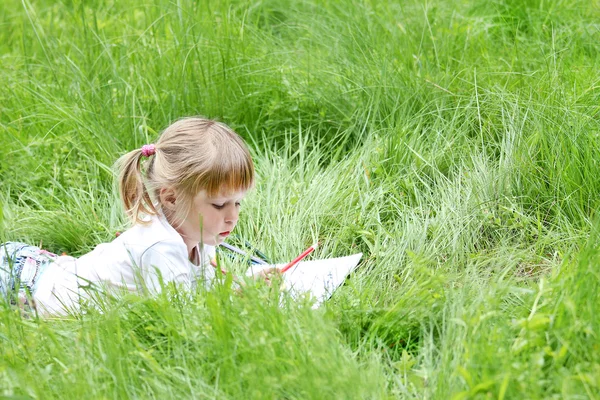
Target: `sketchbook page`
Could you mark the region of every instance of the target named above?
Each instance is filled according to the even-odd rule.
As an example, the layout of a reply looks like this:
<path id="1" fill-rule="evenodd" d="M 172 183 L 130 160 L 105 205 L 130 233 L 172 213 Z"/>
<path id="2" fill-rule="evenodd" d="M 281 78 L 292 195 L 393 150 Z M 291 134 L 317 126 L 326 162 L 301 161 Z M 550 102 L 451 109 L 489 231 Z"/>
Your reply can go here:
<path id="1" fill-rule="evenodd" d="M 292 295 L 310 292 L 315 298 L 317 302 L 315 306 L 319 305 L 330 297 L 335 290 L 343 283 L 345 279 L 357 266 L 362 256 L 362 252 L 350 256 L 335 258 L 323 259 L 301 262 L 283 274 L 283 280 L 286 288 Z M 251 276 L 263 269 L 275 267 L 282 268 L 286 264 L 278 264 L 276 265 L 255 265 L 250 268 L 246 274 Z"/>

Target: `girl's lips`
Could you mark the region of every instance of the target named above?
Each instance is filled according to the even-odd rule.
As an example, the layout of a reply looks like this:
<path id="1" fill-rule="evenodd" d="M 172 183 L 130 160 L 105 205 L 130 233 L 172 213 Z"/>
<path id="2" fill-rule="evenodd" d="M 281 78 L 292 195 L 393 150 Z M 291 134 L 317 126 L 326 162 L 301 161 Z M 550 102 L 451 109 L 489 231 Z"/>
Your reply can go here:
<path id="1" fill-rule="evenodd" d="M 224 231 L 226 232 L 222 232 L 221 231 L 220 236 L 228 236 L 230 233 L 230 231 Z"/>

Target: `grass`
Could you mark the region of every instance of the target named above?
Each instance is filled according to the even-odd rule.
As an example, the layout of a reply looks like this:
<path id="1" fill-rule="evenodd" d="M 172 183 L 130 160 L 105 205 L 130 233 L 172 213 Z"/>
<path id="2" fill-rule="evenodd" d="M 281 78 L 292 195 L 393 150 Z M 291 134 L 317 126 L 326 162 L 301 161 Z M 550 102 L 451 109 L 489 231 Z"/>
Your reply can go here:
<path id="1" fill-rule="evenodd" d="M 599 12 L 593 3 L 582 1 L 498 0 L 404 1 L 202 1 L 101 2 L 9 0 L 0 11 L 0 227 L 0 240 L 21 240 L 77 256 L 114 237 L 126 225 L 114 187 L 112 165 L 119 155 L 153 140 L 161 129 L 180 116 L 199 114 L 224 121 L 243 135 L 254 152 L 259 184 L 244 204 L 238 233 L 278 261 L 289 259 L 316 239 L 323 241 L 317 257 L 334 257 L 362 251 L 365 255 L 359 269 L 321 310 L 311 310 L 309 301 L 279 301 L 277 290 L 256 285 L 235 296 L 226 280 L 210 292 L 182 293 L 171 287 L 160 298 L 102 298 L 101 308 L 63 319 L 25 318 L 6 306 L 0 309 L 0 396 L 30 398 L 452 398 L 600 398 L 598 238 L 599 138 L 598 114 Z"/>

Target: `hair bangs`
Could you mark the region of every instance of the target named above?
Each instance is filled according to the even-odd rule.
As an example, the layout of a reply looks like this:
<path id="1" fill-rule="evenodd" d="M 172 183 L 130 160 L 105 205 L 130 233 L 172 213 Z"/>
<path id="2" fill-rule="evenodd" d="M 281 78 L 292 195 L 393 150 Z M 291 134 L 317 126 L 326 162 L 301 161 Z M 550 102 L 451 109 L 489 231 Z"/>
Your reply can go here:
<path id="1" fill-rule="evenodd" d="M 247 191 L 254 185 L 254 167 L 250 156 L 246 151 L 236 157 L 224 157 L 220 155 L 215 155 L 212 167 L 207 170 L 198 180 L 195 185 L 197 189 L 201 188 L 205 189 L 209 197 L 217 197 L 220 195 L 227 194 L 239 191 Z"/>

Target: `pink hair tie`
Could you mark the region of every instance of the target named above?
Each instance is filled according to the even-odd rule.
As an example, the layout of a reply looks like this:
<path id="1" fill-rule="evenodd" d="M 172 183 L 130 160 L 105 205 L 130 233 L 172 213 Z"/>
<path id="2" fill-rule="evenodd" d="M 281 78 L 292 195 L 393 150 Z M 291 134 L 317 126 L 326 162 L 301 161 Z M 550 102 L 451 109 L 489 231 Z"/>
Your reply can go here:
<path id="1" fill-rule="evenodd" d="M 154 144 L 150 144 L 148 145 L 143 145 L 141 149 L 142 155 L 145 157 L 149 157 L 155 154 L 156 149 Z"/>

